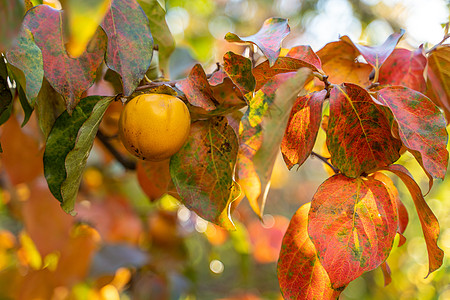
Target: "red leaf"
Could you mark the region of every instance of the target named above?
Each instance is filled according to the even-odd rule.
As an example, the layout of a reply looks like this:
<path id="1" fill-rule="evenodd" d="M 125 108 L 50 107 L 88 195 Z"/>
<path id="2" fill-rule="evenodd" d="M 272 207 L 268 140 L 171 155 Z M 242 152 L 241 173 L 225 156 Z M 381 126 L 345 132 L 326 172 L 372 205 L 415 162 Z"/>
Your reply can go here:
<path id="1" fill-rule="evenodd" d="M 282 40 L 290 33 L 290 28 L 288 24 L 288 20 L 280 18 L 268 18 L 264 23 L 260 30 L 255 34 L 247 37 L 241 38 L 235 34 L 231 33 L 226 33 L 225 39 L 230 42 L 241 43 L 245 43 L 249 42 L 254 44 L 259 47 L 259 48 L 268 59 L 271 65 L 273 65 L 278 57 L 280 53 Z"/>
<path id="2" fill-rule="evenodd" d="M 444 178 L 447 169 L 448 159 L 448 152 L 446 148 L 448 137 L 445 118 L 439 109 L 432 101 L 422 94 L 408 88 L 400 86 L 394 86 L 385 88 L 379 91 L 377 99 L 383 105 L 390 108 L 397 123 L 400 137 L 404 145 L 413 152 L 419 152 L 422 160 L 424 170 L 430 174 L 435 178 Z"/>
<path id="3" fill-rule="evenodd" d="M 328 275 L 318 259 L 314 245 L 310 239 L 307 230 L 308 218 L 308 214 L 311 204 L 307 203 L 298 209 L 292 218 L 283 240 L 277 268 L 278 279 L 283 297 L 287 299 L 336 299 L 342 290 L 338 291 L 332 289 Z"/>
<path id="4" fill-rule="evenodd" d="M 365 272 L 375 269 L 385 261 L 391 250 L 398 225 L 395 200 L 390 198 L 390 194 L 383 183 L 371 177 L 354 179 L 338 174 L 325 181 L 319 188 L 313 198 L 309 214 L 308 231 L 317 251 L 319 259 L 329 275 L 332 287 L 336 289 L 342 288 Z"/>
<path id="5" fill-rule="evenodd" d="M 439 104 L 446 112 L 446 114 L 450 115 L 450 49 L 450 45 L 440 45 L 435 50 L 431 51 L 428 57 L 428 77 L 430 84 L 431 90 L 436 95 L 436 99 Z"/>
<path id="6" fill-rule="evenodd" d="M 226 219 L 222 219 L 224 213 L 229 218 L 229 207 L 231 203 L 235 198 L 235 184 L 233 179 L 234 169 L 238 148 L 238 141 L 233 129 L 229 126 L 226 118 L 222 117 L 216 117 L 192 123 L 189 137 L 182 149 L 171 158 L 170 165 L 170 171 L 172 179 L 183 202 L 186 206 L 195 211 L 198 215 L 207 220 L 223 226 L 227 226 Z"/>
<path id="7" fill-rule="evenodd" d="M 330 96 L 330 116 L 327 134 L 327 145 L 330 152 L 333 165 L 340 169 L 346 176 L 356 178 L 364 172 L 369 172 L 377 168 L 388 165 L 396 161 L 400 157 L 399 152 L 402 143 L 391 135 L 391 129 L 388 121 L 380 109 L 373 101 L 371 97 L 366 90 L 356 85 L 350 84 L 344 84 L 344 87 L 336 86 L 332 89 Z"/>
<path id="8" fill-rule="evenodd" d="M 426 91 L 426 84 L 424 76 L 424 70 L 427 64 L 427 60 L 423 53 L 423 49 L 422 46 L 414 52 L 406 49 L 395 49 L 382 66 L 380 70 L 379 83 L 383 85 L 400 85 L 405 86 L 423 93 Z"/>
<path id="9" fill-rule="evenodd" d="M 408 189 L 414 202 L 422 228 L 428 252 L 429 264 L 429 271 L 427 275 L 436 270 L 442 265 L 443 261 L 444 253 L 437 245 L 437 240 L 439 235 L 440 229 L 438 221 L 423 197 L 420 188 L 414 180 L 406 168 L 400 165 L 392 165 L 385 168 L 385 169 L 395 174 L 401 179 Z"/>
<path id="10" fill-rule="evenodd" d="M 176 83 L 176 87 L 185 93 L 186 97 L 190 104 L 200 107 L 208 111 L 214 110 L 216 107 L 214 101 L 213 92 L 209 84 L 205 73 L 203 69 L 200 64 L 196 64 L 192 69 L 188 77 Z"/>
<path id="11" fill-rule="evenodd" d="M 106 46 L 106 38 L 102 30 L 97 30 L 97 37 L 92 40 L 90 49 L 95 49 L 91 52 L 86 51 L 79 57 L 75 59 L 68 56 L 64 45 L 62 32 L 63 16 L 61 11 L 53 9 L 49 6 L 45 5 L 39 5 L 29 10 L 24 19 L 23 25 L 33 33 L 34 40 L 42 52 L 44 67 L 44 74 L 47 79 L 54 89 L 65 97 L 68 111 L 71 112 L 79 101 L 82 94 L 85 91 L 93 84 L 97 70 L 103 59 Z"/>
<path id="12" fill-rule="evenodd" d="M 384 286 L 385 286 L 389 285 L 392 281 L 391 275 L 391 271 L 389 265 L 388 266 L 387 262 L 383 262 L 380 267 L 382 271 L 384 279 Z"/>
<path id="13" fill-rule="evenodd" d="M 134 0 L 113 0 L 109 9 L 101 25 L 108 37 L 108 46 L 106 59 L 106 63 L 108 67 L 116 72 L 121 76 L 123 84 L 124 96 L 130 96 L 142 79 L 149 68 L 152 59 L 153 51 L 153 40 L 150 31 L 149 22 L 147 17 L 138 3 Z"/>
<path id="14" fill-rule="evenodd" d="M 302 165 L 311 153 L 316 140 L 317 134 L 321 124 L 322 110 L 322 105 L 327 92 L 323 89 L 322 91 L 313 93 L 297 98 L 297 99 L 291 111 L 290 117 L 281 145 L 281 150 L 285 162 L 290 170 L 295 164 Z"/>
<path id="15" fill-rule="evenodd" d="M 212 73 L 212 74 L 208 80 L 208 81 L 211 86 L 215 86 L 220 84 L 223 83 L 224 79 L 228 77 L 227 73 L 222 70 L 224 69 L 220 69 L 216 71 Z"/>
<path id="16" fill-rule="evenodd" d="M 398 191 L 393 182 L 389 177 L 384 174 L 380 172 L 377 172 L 370 176 L 380 181 L 385 184 L 388 191 L 390 193 L 391 199 L 395 199 L 397 205 L 398 225 L 397 233 L 399 234 L 400 238 L 399 247 L 403 245 L 406 241 L 406 239 L 403 235 L 404 231 L 405 231 L 409 221 L 409 217 L 406 208 L 400 198 Z"/>
<path id="17" fill-rule="evenodd" d="M 389 36 L 383 44 L 375 47 L 365 46 L 355 43 L 347 36 L 340 37 L 342 38 L 340 39 L 354 46 L 360 53 L 364 57 L 366 61 L 376 69 L 379 69 L 389 56 L 395 48 L 398 43 L 400 39 L 404 34 L 405 30 L 401 29 L 400 33 L 394 33 Z"/>
<path id="18" fill-rule="evenodd" d="M 314 66 L 317 70 L 321 70 L 322 64 L 320 59 L 310 46 L 306 46 L 300 45 L 302 46 L 297 46 L 290 49 L 286 56 L 286 57 L 290 57 L 298 59 L 308 63 Z"/>
<path id="19" fill-rule="evenodd" d="M 340 84 L 344 82 L 353 83 L 362 86 L 368 86 L 370 83 L 369 76 L 372 71 L 372 67 L 368 64 L 357 62 L 356 58 L 358 54 L 354 47 L 343 41 L 338 41 L 336 42 L 328 43 L 320 50 L 317 53 L 322 63 L 322 68 L 328 76 L 328 79 L 331 83 Z"/>
<path id="20" fill-rule="evenodd" d="M 169 159 L 157 162 L 138 160 L 136 167 L 136 174 L 139 184 L 144 192 L 149 198 L 150 201 L 155 201 L 168 192 L 169 183 L 171 183 L 171 180 L 169 168 Z"/>
<path id="21" fill-rule="evenodd" d="M 256 85 L 255 90 L 259 90 L 263 86 L 273 77 L 278 74 L 297 71 L 299 68 L 306 67 L 312 69 L 313 71 L 317 71 L 316 67 L 304 61 L 295 58 L 285 57 L 278 58 L 273 66 L 270 66 L 268 60 L 260 64 L 253 69 L 253 74 L 256 80 Z"/>
<path id="22" fill-rule="evenodd" d="M 249 92 L 254 90 L 256 82 L 254 77 L 252 73 L 252 65 L 251 60 L 242 56 L 229 51 L 225 54 L 223 58 L 224 62 L 224 70 L 240 90 L 245 94 Z"/>

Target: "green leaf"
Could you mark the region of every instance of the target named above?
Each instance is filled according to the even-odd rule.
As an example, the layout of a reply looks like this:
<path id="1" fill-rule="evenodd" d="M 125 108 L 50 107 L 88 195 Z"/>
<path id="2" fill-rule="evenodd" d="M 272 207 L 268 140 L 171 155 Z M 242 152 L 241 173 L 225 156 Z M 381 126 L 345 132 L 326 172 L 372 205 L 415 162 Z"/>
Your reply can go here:
<path id="1" fill-rule="evenodd" d="M 44 154 L 44 172 L 49 188 L 52 193 L 61 203 L 62 208 L 69 213 L 73 213 L 76 196 L 85 164 L 90 152 L 100 122 L 109 104 L 115 98 L 111 97 L 91 96 L 82 99 L 71 115 L 66 111 L 58 117 L 48 137 L 46 147 Z"/>
<path id="2" fill-rule="evenodd" d="M 240 37 L 233 33 L 226 33 L 225 39 L 230 42 L 241 43 L 252 43 L 256 45 L 263 53 L 268 59 L 271 67 L 274 64 L 280 53 L 281 49 L 281 44 L 283 40 L 290 32 L 290 28 L 288 24 L 288 20 L 280 18 L 268 18 L 264 23 L 260 30 L 256 34 L 246 37 Z"/>
<path id="3" fill-rule="evenodd" d="M 237 172 L 240 184 L 252 208 L 258 216 L 262 216 L 272 171 L 289 117 L 291 108 L 306 81 L 310 75 L 310 70 L 302 69 L 296 73 L 294 72 L 279 74 L 275 76 L 270 80 L 257 92 L 251 100 L 248 108 L 240 123 L 240 145 L 238 157 Z"/>
<path id="4" fill-rule="evenodd" d="M 151 63 L 153 52 L 153 39 L 150 30 L 148 18 L 142 10 L 136 0 L 113 0 L 109 9 L 101 25 L 103 29 L 108 37 L 108 44 L 106 58 L 106 63 L 108 67 L 118 73 L 122 78 L 124 93 L 125 97 L 131 95 L 142 79 L 149 68 Z"/>
<path id="5" fill-rule="evenodd" d="M 41 89 L 36 100 L 35 108 L 37 113 L 39 126 L 43 134 L 44 139 L 46 140 L 56 120 L 65 110 L 65 103 L 63 97 L 59 93 L 55 91 L 45 78 L 44 79 Z"/>
<path id="6" fill-rule="evenodd" d="M 2 115 L 11 106 L 12 100 L 12 95 L 7 82 L 8 74 L 6 66 L 4 59 L 2 55 L 0 55 L 0 115 Z"/>
<path id="7" fill-rule="evenodd" d="M 229 210 L 231 203 L 236 198 L 236 193 L 239 189 L 234 182 L 233 177 L 238 147 L 238 141 L 233 129 L 229 126 L 226 117 L 214 117 L 207 120 L 197 121 L 192 123 L 190 135 L 182 149 L 171 158 L 170 165 L 170 171 L 172 179 L 183 202 L 187 207 L 193 210 L 200 216 L 209 221 L 228 228 L 234 227 L 230 220 Z"/>
<path id="8" fill-rule="evenodd" d="M 166 14 L 164 1 L 158 0 L 138 0 L 138 1 L 149 20 L 150 27 L 155 44 L 158 44 L 160 65 L 163 69 L 168 71 L 168 61 L 171 54 L 175 48 L 175 42 L 173 37 L 166 22 L 165 18 L 165 14 Z"/>
<path id="9" fill-rule="evenodd" d="M 400 156 L 399 152 L 401 147 L 401 142 L 392 136 L 390 124 L 382 112 L 366 90 L 356 85 L 347 83 L 342 86 L 336 86 L 331 90 L 330 97 L 330 116 L 327 134 L 327 145 L 331 155 L 331 161 L 342 173 L 349 177 L 356 178 L 365 172 L 367 173 L 381 167 L 386 166 L 396 161 Z"/>
<path id="10" fill-rule="evenodd" d="M 14 75 L 16 81 L 19 81 L 20 85 L 25 88 L 25 92 L 30 105 L 33 107 L 37 96 L 41 88 L 44 75 L 43 57 L 41 51 L 35 42 L 31 31 L 24 27 L 23 27 L 11 48 L 7 53 L 6 56 L 8 63 L 14 67 L 10 68 L 10 69 Z"/>
<path id="11" fill-rule="evenodd" d="M 24 119 L 21 125 L 22 127 L 26 125 L 34 109 L 30 105 L 24 92 L 22 86 L 18 85 L 17 88 L 19 99 L 20 102 L 24 113 Z"/>
<path id="12" fill-rule="evenodd" d="M 41 49 L 44 63 L 44 75 L 54 89 L 65 97 L 67 110 L 71 113 L 81 97 L 82 93 L 88 89 L 94 82 L 97 70 L 103 60 L 106 43 L 106 37 L 102 30 L 99 29 L 89 48 L 91 50 L 85 52 L 79 57 L 75 59 L 68 56 L 63 40 L 63 15 L 62 11 L 56 10 L 46 5 L 39 5 L 29 10 L 24 19 L 23 26 L 32 32 L 36 45 Z"/>

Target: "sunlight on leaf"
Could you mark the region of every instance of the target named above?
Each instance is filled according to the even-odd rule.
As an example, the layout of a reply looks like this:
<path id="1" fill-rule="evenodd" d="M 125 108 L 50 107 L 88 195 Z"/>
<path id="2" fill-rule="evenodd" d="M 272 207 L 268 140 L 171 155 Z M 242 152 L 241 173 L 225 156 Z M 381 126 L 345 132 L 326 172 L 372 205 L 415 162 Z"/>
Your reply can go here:
<path id="1" fill-rule="evenodd" d="M 225 54 L 223 59 L 224 61 L 224 70 L 236 85 L 238 87 L 239 87 L 243 94 L 245 94 L 254 90 L 256 82 L 254 77 L 252 73 L 252 65 L 251 60 L 240 55 L 238 55 L 230 51 Z"/>

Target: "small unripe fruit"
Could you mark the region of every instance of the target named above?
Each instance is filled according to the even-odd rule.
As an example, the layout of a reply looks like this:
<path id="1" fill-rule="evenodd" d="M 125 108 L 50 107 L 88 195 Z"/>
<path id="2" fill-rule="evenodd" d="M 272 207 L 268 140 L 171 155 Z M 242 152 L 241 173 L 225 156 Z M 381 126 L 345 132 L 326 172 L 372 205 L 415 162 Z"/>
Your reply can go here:
<path id="1" fill-rule="evenodd" d="M 123 144 L 128 151 L 140 159 L 151 161 L 160 161 L 168 158 L 180 150 L 189 135 L 190 129 L 190 115 L 188 109 L 182 100 L 173 96 L 162 94 L 144 94 L 138 96 L 127 102 L 121 114 L 119 121 L 119 136 Z"/>

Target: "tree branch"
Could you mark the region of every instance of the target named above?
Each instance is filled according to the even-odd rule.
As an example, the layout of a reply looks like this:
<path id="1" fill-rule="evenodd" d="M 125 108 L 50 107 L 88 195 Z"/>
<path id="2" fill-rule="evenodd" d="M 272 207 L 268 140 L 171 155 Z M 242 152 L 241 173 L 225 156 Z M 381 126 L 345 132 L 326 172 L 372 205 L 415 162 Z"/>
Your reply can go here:
<path id="1" fill-rule="evenodd" d="M 110 138 L 107 136 L 99 129 L 96 136 L 105 147 L 114 157 L 125 169 L 131 170 L 135 170 L 136 168 L 136 161 L 127 158 L 122 155 L 110 142 Z"/>
<path id="2" fill-rule="evenodd" d="M 328 160 L 328 159 L 321 155 L 313 151 L 311 153 L 311 157 L 315 157 L 319 159 L 324 163 L 330 167 L 336 174 L 340 172 L 340 170 L 331 164 Z"/>

